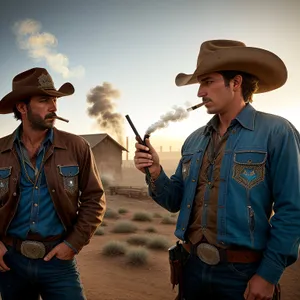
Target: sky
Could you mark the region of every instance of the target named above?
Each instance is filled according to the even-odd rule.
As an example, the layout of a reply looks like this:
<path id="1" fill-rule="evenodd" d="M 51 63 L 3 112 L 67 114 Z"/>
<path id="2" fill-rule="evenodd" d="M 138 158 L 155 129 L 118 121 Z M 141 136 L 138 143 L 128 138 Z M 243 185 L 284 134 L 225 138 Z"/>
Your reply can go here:
<path id="1" fill-rule="evenodd" d="M 285 85 L 279 89 L 268 93 L 255 95 L 253 105 L 256 109 L 278 115 L 288 119 L 300 130 L 300 119 L 298 115 L 300 104 L 298 93 L 300 61 L 299 56 L 300 0 L 254 0 L 250 1 L 222 0 L 79 0 L 26 1 L 2 0 L 0 6 L 0 99 L 12 90 L 12 78 L 21 72 L 34 67 L 42 67 L 47 69 L 52 77 L 57 89 L 65 82 L 71 82 L 75 88 L 75 95 L 58 99 L 58 109 L 57 114 L 70 120 L 69 124 L 56 120 L 56 128 L 78 134 L 107 133 L 125 146 L 128 136 L 130 154 L 129 159 L 133 156 L 135 139 L 134 134 L 124 116 L 128 114 L 142 137 L 151 125 L 160 120 L 161 116 L 174 111 L 174 106 L 184 108 L 202 102 L 197 96 L 197 84 L 178 88 L 175 84 L 175 78 L 178 73 L 194 73 L 201 43 L 207 40 L 218 39 L 229 39 L 243 41 L 247 46 L 263 48 L 276 53 L 286 64 L 288 71 L 288 79 Z M 191 112 L 184 120 L 171 123 L 167 126 L 152 133 L 151 140 L 156 148 L 179 150 L 184 140 L 191 132 L 207 123 L 211 117 L 203 107 Z M 9 134 L 19 125 L 12 114 L 0 115 L 0 137 Z"/>

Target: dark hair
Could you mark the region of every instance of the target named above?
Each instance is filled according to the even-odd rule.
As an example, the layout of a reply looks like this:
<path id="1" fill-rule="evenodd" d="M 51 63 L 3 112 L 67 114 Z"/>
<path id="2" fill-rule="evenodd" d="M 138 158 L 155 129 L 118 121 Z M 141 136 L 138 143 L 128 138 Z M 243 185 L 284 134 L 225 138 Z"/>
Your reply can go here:
<path id="1" fill-rule="evenodd" d="M 17 120 L 21 120 L 21 113 L 18 111 L 17 106 L 16 104 L 13 109 L 14 117 Z M 27 98 L 29 99 L 25 99 L 18 102 L 19 103 L 25 103 L 27 107 L 28 107 L 28 106 L 30 102 L 31 98 Z"/>
<path id="2" fill-rule="evenodd" d="M 236 71 L 221 71 L 217 73 L 219 73 L 223 76 L 225 84 L 225 86 L 229 86 L 229 82 L 236 76 L 239 75 L 243 78 L 241 87 L 242 89 L 242 94 L 243 98 L 246 103 L 253 102 L 253 94 L 257 91 L 259 86 L 259 82 L 258 78 L 253 75 L 244 72 Z"/>

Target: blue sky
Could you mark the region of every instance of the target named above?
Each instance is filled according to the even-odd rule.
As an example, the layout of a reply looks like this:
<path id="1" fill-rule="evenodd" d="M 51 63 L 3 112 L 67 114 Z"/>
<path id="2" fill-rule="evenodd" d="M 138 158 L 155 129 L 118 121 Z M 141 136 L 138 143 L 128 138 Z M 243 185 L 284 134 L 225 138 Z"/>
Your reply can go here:
<path id="1" fill-rule="evenodd" d="M 200 101 L 196 98 L 197 86 L 177 87 L 174 82 L 175 77 L 179 72 L 193 73 L 200 45 L 204 40 L 221 38 L 240 40 L 250 46 L 265 48 L 274 52 L 282 58 L 286 64 L 289 72 L 289 78 L 285 86 L 275 91 L 255 96 L 253 105 L 256 109 L 280 115 L 292 121 L 299 130 L 300 121 L 297 115 L 300 107 L 298 93 L 300 61 L 298 55 L 300 47 L 299 31 L 300 25 L 300 1 L 294 0 L 236 1 L 206 0 L 99 0 L 23 1 L 10 0 L 0 2 L 0 34 L 1 38 L 0 59 L 0 97 L 11 91 L 11 80 L 17 73 L 36 66 L 48 68 L 58 89 L 65 81 L 73 82 L 76 92 L 73 96 L 58 100 L 58 114 L 70 120 L 68 124 L 57 121 L 57 128 L 79 134 L 106 132 L 117 139 L 114 129 L 100 127 L 95 119 L 88 115 L 87 95 L 90 90 L 107 82 L 113 89 L 118 91 L 119 97 L 108 99 L 115 104 L 110 113 L 120 115 L 124 138 L 129 135 L 131 151 L 134 143 L 133 133 L 123 117 L 128 113 L 142 135 L 150 125 L 159 120 L 160 116 L 172 110 L 173 105 L 185 107 L 187 101 L 194 105 Z M 177 149 L 190 132 L 206 123 L 210 117 L 203 108 L 191 113 L 188 118 L 177 123 L 172 123 L 166 128 L 155 132 L 152 136 L 154 145 Z M 38 58 L 33 58 L 29 48 L 20 45 L 20 35 L 16 35 L 16 23 L 35 26 L 35 35 L 49 39 L 51 45 L 47 49 L 48 60 L 42 55 Z M 0 115 L 1 120 L 0 137 L 9 134 L 18 124 L 11 115 Z M 24 34 L 23 41 L 28 42 Z M 49 64 L 49 54 L 52 60 Z"/>

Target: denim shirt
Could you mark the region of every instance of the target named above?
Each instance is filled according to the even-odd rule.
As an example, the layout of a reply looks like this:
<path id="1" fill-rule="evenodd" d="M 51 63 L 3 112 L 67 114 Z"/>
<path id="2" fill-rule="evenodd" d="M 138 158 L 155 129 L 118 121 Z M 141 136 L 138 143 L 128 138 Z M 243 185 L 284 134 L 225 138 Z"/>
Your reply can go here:
<path id="1" fill-rule="evenodd" d="M 274 284 L 278 282 L 285 268 L 297 260 L 300 237 L 300 138 L 299 134 L 292 124 L 283 118 L 254 110 L 248 103 L 233 121 L 228 129 L 229 133 L 224 155 L 221 165 L 217 216 L 217 236 L 218 242 L 224 245 L 238 245 L 261 251 L 264 255 L 259 268 L 257 274 Z M 149 194 L 159 205 L 172 212 L 180 211 L 177 222 L 175 234 L 180 240 L 185 240 L 196 190 L 198 175 L 202 163 L 202 159 L 210 138 L 211 122 L 192 133 L 183 144 L 181 151 L 182 156 L 174 175 L 168 178 L 163 169 L 155 182 L 154 191 L 149 185 Z M 202 219 L 205 220 L 206 210 L 204 206 Z M 274 216 L 270 219 L 272 208 L 275 212 Z M 207 183 L 207 189 L 211 188 Z"/>
<path id="2" fill-rule="evenodd" d="M 16 135 L 15 144 L 21 168 L 20 187 L 20 201 L 15 215 L 8 229 L 8 235 L 14 236 L 19 238 L 25 240 L 28 232 L 37 233 L 44 237 L 59 235 L 64 232 L 64 228 L 56 212 L 48 190 L 48 189 L 43 166 L 41 166 L 42 162 L 48 147 L 53 141 L 53 130 L 50 129 L 38 152 L 36 159 L 36 167 L 34 168 L 28 156 L 27 151 L 20 138 L 20 127 L 19 127 Z M 35 185 L 28 179 L 28 175 L 34 183 L 35 173 L 41 170 Z"/>

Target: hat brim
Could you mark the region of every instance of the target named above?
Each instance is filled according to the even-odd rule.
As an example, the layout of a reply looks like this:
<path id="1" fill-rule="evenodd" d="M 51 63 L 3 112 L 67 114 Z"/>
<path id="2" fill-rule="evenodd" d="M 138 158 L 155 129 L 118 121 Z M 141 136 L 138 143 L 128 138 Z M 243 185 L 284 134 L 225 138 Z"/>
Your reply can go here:
<path id="1" fill-rule="evenodd" d="M 263 49 L 251 47 L 235 47 L 231 48 L 221 49 L 211 53 L 209 56 L 206 56 L 205 60 L 199 62 L 196 70 L 191 74 L 179 73 L 176 77 L 175 82 L 177 86 L 181 86 L 198 83 L 198 77 L 203 75 L 220 71 L 227 71 L 225 70 L 238 71 L 248 73 L 257 77 L 259 81 L 259 87 L 256 93 L 262 93 L 276 89 L 284 85 L 287 79 L 287 70 L 285 65 L 281 59 L 278 56 L 271 52 Z"/>
<path id="2" fill-rule="evenodd" d="M 27 99 L 28 97 L 37 96 L 51 96 L 55 97 L 60 98 L 60 97 L 69 96 L 73 94 L 75 90 L 73 85 L 68 82 L 64 84 L 57 90 L 51 90 L 43 89 L 36 87 L 23 87 L 19 90 L 15 90 L 9 93 L 1 99 L 0 104 L 0 114 L 5 114 L 12 113 L 13 111 L 14 106 L 20 101 Z"/>

